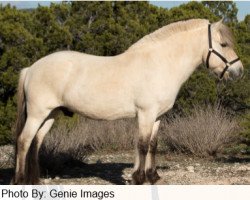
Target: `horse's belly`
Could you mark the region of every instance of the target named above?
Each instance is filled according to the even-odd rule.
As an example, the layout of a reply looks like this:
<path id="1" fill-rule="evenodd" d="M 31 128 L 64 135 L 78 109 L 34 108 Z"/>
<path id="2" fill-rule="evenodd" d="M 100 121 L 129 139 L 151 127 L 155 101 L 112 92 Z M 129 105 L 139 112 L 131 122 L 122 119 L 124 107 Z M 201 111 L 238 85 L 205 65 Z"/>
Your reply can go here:
<path id="1" fill-rule="evenodd" d="M 85 106 L 85 107 L 77 109 L 76 112 L 82 115 L 87 116 L 91 118 L 96 119 L 112 120 L 124 118 L 132 118 L 136 116 L 136 112 L 132 109 L 120 108 L 116 107 L 115 109 L 113 106 L 107 106 L 106 108 L 100 107 L 91 108 L 93 107 L 91 106 L 89 107 Z"/>
<path id="2" fill-rule="evenodd" d="M 95 119 L 113 120 L 123 118 L 132 118 L 136 116 L 136 111 L 135 107 L 133 103 L 121 101 L 117 101 L 109 99 L 101 99 L 95 100 L 92 98 L 91 100 L 85 97 L 85 100 L 78 101 L 78 103 L 72 103 L 65 106 L 67 107 L 75 112 L 76 112 L 82 115 Z"/>

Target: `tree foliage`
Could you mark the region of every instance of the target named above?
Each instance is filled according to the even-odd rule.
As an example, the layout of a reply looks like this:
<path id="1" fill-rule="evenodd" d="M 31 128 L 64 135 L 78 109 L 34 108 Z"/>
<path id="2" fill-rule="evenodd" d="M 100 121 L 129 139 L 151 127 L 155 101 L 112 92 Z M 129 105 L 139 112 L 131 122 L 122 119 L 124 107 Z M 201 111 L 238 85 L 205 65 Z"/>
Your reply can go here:
<path id="1" fill-rule="evenodd" d="M 202 1 L 202 4 L 206 7 L 210 9 L 213 13 L 215 15 L 218 17 L 223 18 L 228 22 L 237 22 L 237 14 L 238 10 L 235 2 L 231 1 Z"/>
<path id="2" fill-rule="evenodd" d="M 63 50 L 76 50 L 82 52 L 98 55 L 110 56 L 119 54 L 123 52 L 131 45 L 145 35 L 163 26 L 176 21 L 194 18 L 205 18 L 213 22 L 223 17 L 227 19 L 235 33 L 237 44 L 237 50 L 246 69 L 245 77 L 236 83 L 218 84 L 215 78 L 209 74 L 203 65 L 195 72 L 188 82 L 183 86 L 175 104 L 174 112 L 182 113 L 192 111 L 193 105 L 201 105 L 214 103 L 220 101 L 224 106 L 229 108 L 237 115 L 240 113 L 249 117 L 249 99 L 250 95 L 249 86 L 250 81 L 249 77 L 250 61 L 250 35 L 249 31 L 250 21 L 250 15 L 246 16 L 245 20 L 241 22 L 237 22 L 237 8 L 234 2 L 191 2 L 169 10 L 157 7 L 152 5 L 147 2 L 128 2 L 118 1 L 110 2 L 106 1 L 102 2 L 83 2 L 76 1 L 53 4 L 48 7 L 38 6 L 38 8 L 31 10 L 19 10 L 9 5 L 5 6 L 0 6 L 0 119 L 0 144 L 11 142 L 11 130 L 15 121 L 16 105 L 16 89 L 18 76 L 21 69 L 29 66 L 41 57 L 53 52 Z M 248 127 L 248 132 L 244 131 L 244 137 L 250 135 Z"/>

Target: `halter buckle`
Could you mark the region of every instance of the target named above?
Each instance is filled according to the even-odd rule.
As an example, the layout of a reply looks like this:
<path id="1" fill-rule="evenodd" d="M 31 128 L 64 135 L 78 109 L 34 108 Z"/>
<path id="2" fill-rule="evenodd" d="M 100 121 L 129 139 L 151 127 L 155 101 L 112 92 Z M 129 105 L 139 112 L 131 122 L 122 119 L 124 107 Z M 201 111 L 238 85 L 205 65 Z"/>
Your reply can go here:
<path id="1" fill-rule="evenodd" d="M 230 67 L 232 65 L 228 62 L 227 61 L 226 66 Z"/>
<path id="2" fill-rule="evenodd" d="M 213 48 L 211 48 L 207 49 L 211 52 L 213 51 Z"/>

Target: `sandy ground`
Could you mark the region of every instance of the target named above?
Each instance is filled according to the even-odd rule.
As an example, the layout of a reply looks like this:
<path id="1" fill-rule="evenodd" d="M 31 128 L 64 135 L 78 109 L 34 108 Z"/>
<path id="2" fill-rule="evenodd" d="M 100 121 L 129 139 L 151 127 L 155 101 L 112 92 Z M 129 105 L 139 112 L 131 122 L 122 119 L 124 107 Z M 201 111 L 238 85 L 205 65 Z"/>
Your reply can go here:
<path id="1" fill-rule="evenodd" d="M 246 184 L 250 184 L 250 158 L 231 158 L 215 160 L 203 159 L 196 158 L 180 155 L 161 153 L 157 154 L 158 168 L 158 172 L 162 179 L 157 184 L 175 185 L 184 184 L 198 184 L 202 185 L 207 184 L 234 184 L 239 185 Z M 128 152 L 102 153 L 96 153 L 91 155 L 87 158 L 85 163 L 79 163 L 66 167 L 57 174 L 52 175 L 48 173 L 41 180 L 43 184 L 97 184 L 95 185 L 104 184 L 129 184 L 133 167 L 134 154 L 132 150 Z M 11 162 L 10 156 L 13 148 L 9 146 L 2 146 L 0 149 L 0 184 L 9 184 L 14 169 L 7 163 Z"/>

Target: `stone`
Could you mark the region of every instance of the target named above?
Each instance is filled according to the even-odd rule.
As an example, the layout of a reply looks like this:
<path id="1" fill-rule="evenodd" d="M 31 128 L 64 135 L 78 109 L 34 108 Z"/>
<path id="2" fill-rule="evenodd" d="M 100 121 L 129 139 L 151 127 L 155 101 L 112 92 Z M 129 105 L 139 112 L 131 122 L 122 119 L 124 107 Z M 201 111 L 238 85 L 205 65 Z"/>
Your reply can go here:
<path id="1" fill-rule="evenodd" d="M 51 178 L 47 178 L 49 179 L 44 179 L 44 184 L 49 184 L 51 182 Z"/>
<path id="2" fill-rule="evenodd" d="M 193 166 L 189 166 L 185 168 L 188 170 L 186 171 L 193 173 L 194 173 L 194 167 Z"/>
<path id="3" fill-rule="evenodd" d="M 250 171 L 250 167 L 246 166 L 241 166 L 237 168 L 237 171 Z"/>

